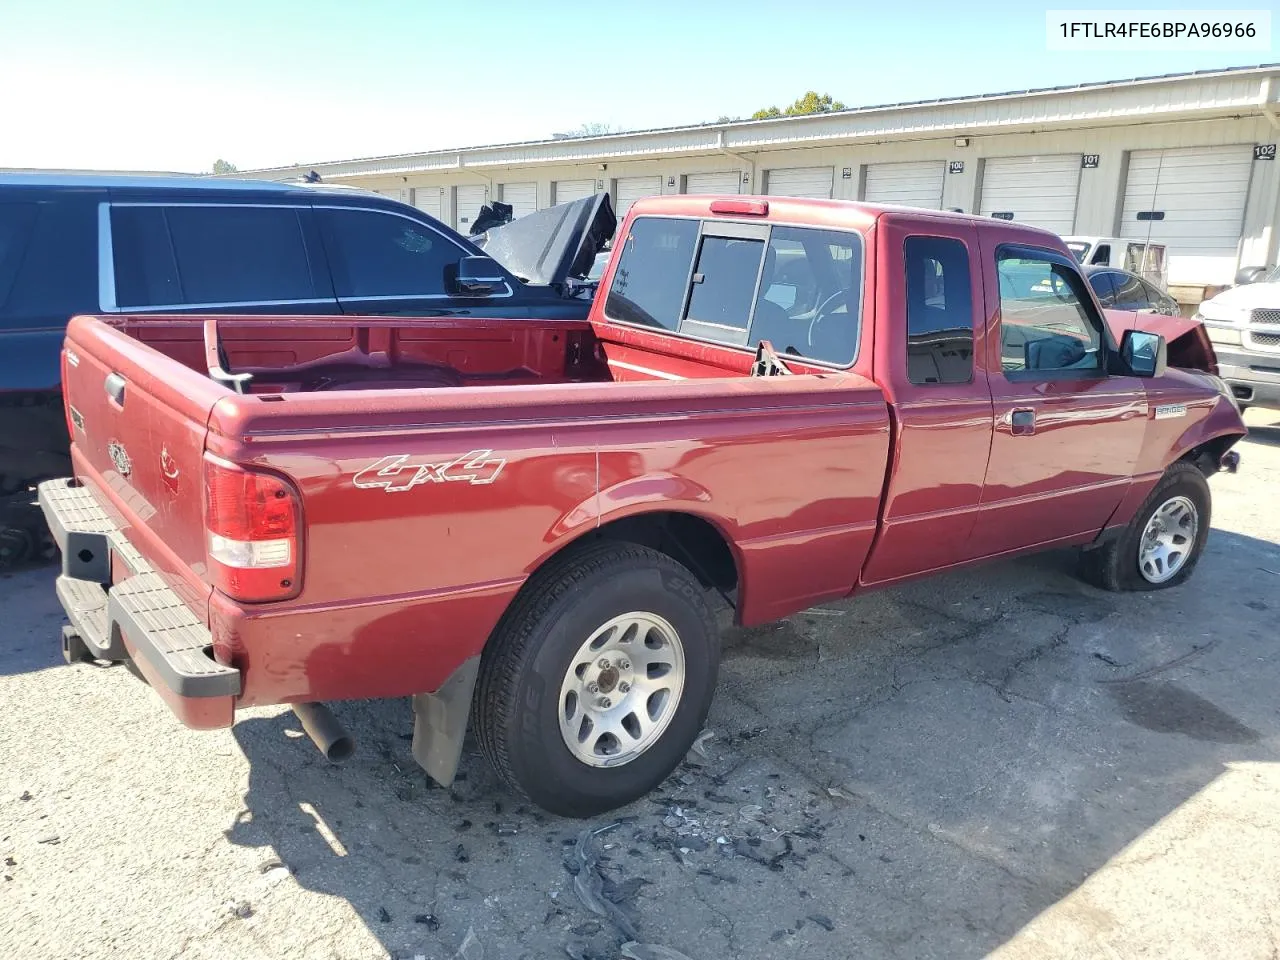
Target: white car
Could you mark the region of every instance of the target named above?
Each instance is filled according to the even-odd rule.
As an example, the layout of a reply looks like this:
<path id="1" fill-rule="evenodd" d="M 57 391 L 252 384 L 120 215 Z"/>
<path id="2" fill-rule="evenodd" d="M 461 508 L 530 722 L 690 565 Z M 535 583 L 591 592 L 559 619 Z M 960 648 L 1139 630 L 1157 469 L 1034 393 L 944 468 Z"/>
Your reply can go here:
<path id="1" fill-rule="evenodd" d="M 1196 316 L 1202 320 L 1218 359 L 1221 378 L 1230 385 L 1241 407 L 1252 405 L 1280 407 L 1280 267 L 1274 267 L 1258 281 L 1235 286 L 1200 304 Z"/>

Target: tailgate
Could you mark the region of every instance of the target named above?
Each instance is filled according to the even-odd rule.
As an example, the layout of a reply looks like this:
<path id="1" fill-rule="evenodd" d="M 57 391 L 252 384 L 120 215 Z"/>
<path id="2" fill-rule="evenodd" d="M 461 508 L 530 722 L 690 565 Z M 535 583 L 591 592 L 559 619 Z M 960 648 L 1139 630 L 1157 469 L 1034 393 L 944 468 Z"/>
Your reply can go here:
<path id="1" fill-rule="evenodd" d="M 76 316 L 68 326 L 63 357 L 63 381 L 77 478 L 99 488 L 122 517 L 129 540 L 156 569 L 174 573 L 189 581 L 205 581 L 206 547 L 204 526 L 203 457 L 208 418 L 213 405 L 228 392 L 209 379 L 98 319 Z"/>

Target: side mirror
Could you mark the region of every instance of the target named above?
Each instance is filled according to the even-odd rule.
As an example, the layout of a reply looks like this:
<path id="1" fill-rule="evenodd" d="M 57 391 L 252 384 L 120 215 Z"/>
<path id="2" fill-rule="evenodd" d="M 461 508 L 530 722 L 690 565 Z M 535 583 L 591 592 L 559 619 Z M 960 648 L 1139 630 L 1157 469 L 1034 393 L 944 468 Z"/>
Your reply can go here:
<path id="1" fill-rule="evenodd" d="M 1234 281 L 1236 285 L 1246 285 L 1260 281 L 1267 271 L 1265 267 L 1258 266 L 1242 268 L 1236 275 Z"/>
<path id="2" fill-rule="evenodd" d="M 1120 354 L 1130 374 L 1139 377 L 1154 377 L 1163 375 L 1167 365 L 1167 347 L 1164 339 L 1161 335 L 1139 330 L 1131 329 L 1124 332 L 1120 347 Z"/>
<path id="3" fill-rule="evenodd" d="M 505 283 L 505 278 L 494 260 L 486 256 L 467 256 L 460 259 L 452 285 L 456 294 L 462 296 L 488 296 L 501 289 Z"/>

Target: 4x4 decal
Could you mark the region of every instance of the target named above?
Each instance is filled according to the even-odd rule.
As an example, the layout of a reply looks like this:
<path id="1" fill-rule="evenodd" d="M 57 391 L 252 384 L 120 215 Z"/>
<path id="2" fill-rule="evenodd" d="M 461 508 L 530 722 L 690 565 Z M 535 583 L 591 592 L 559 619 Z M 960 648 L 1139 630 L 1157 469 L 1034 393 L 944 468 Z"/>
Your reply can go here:
<path id="1" fill-rule="evenodd" d="M 453 460 L 431 464 L 409 464 L 410 455 L 404 454 L 387 456 L 359 471 L 353 478 L 354 486 L 363 489 L 384 489 L 387 493 L 407 491 L 419 485 L 431 482 L 465 482 L 473 484 L 489 484 L 495 481 L 507 463 L 505 459 L 492 457 L 493 450 L 473 450 Z"/>

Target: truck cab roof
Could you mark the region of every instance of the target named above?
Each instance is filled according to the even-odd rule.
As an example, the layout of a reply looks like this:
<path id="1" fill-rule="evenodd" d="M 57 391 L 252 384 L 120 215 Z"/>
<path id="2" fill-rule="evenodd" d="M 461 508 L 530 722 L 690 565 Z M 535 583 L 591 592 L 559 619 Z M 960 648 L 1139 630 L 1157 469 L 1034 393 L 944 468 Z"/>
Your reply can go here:
<path id="1" fill-rule="evenodd" d="M 969 214 L 890 204 L 877 204 L 851 200 L 754 195 L 663 195 L 636 200 L 631 206 L 629 214 L 642 215 L 697 217 L 722 216 L 726 218 L 802 223 L 807 226 L 825 226 L 833 228 L 866 229 L 884 216 L 934 222 L 968 223 L 978 226 L 1025 234 L 1028 241 L 1051 238 L 1056 248 L 1062 239 L 1050 231 L 1028 225 Z"/>

